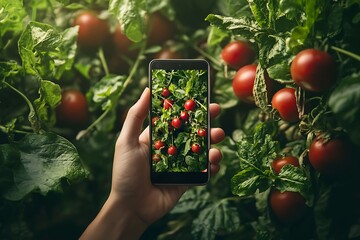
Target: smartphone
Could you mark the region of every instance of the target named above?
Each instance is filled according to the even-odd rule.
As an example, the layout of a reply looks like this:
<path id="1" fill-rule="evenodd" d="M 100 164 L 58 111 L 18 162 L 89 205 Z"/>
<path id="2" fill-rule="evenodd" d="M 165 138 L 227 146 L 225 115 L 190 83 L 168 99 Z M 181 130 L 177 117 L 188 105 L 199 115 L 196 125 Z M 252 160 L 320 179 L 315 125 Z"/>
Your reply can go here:
<path id="1" fill-rule="evenodd" d="M 208 182 L 210 173 L 209 162 L 210 128 L 209 99 L 209 65 L 207 61 L 199 59 L 161 60 L 155 59 L 150 62 L 149 67 L 149 85 L 151 92 L 151 103 L 149 116 L 150 146 L 150 161 L 151 180 L 153 184 L 166 185 L 203 185 Z"/>

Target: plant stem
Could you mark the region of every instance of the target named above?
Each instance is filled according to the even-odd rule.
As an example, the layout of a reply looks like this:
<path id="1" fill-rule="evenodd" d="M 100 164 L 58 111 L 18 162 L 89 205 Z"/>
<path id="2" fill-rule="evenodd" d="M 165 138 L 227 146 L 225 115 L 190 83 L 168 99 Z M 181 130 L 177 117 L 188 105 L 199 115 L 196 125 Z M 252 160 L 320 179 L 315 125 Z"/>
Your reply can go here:
<path id="1" fill-rule="evenodd" d="M 107 63 L 105 58 L 104 53 L 102 48 L 100 48 L 98 54 L 102 65 L 104 69 L 105 75 L 107 76 L 109 75 L 109 71 Z"/>
<path id="2" fill-rule="evenodd" d="M 195 99 L 194 99 L 206 112 L 207 108 L 197 100 Z"/>
<path id="3" fill-rule="evenodd" d="M 12 132 L 22 134 L 29 134 L 30 132 L 23 131 L 21 130 L 11 129 L 5 126 L 1 125 L 0 126 L 0 131 L 1 131 L 7 134 L 10 132 Z"/>
<path id="4" fill-rule="evenodd" d="M 108 108 L 110 109 L 105 110 L 90 126 L 84 130 L 79 132 L 76 137 L 76 140 L 78 140 L 82 138 L 82 137 L 87 135 L 99 122 L 101 122 L 110 111 L 113 108 Z"/>
<path id="5" fill-rule="evenodd" d="M 358 55 L 354 53 L 340 48 L 333 46 L 331 46 L 331 50 L 332 49 L 336 51 L 344 54 L 355 59 L 355 60 L 360 61 L 360 55 Z"/>
<path id="6" fill-rule="evenodd" d="M 200 48 L 198 46 L 194 45 L 193 48 L 202 55 L 210 60 L 211 62 L 219 67 L 221 67 L 221 65 L 220 61 L 219 61 L 204 51 Z"/>

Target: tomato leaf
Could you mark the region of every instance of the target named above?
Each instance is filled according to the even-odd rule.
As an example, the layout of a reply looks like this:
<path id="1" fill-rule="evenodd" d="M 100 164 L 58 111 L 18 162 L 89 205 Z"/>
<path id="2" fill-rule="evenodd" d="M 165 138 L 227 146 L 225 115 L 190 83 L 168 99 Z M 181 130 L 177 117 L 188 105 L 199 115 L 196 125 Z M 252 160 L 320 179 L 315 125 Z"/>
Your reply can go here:
<path id="1" fill-rule="evenodd" d="M 140 42 L 144 37 L 146 32 L 145 23 L 145 18 L 141 14 L 141 10 L 145 10 L 146 0 L 110 0 L 108 9 L 110 13 L 114 14 L 118 20 L 120 24 L 122 30 L 127 37 L 131 40 L 135 42 Z"/>
<path id="2" fill-rule="evenodd" d="M 232 177 L 231 181 L 231 185 L 232 193 L 239 196 L 240 197 L 253 195 L 259 188 L 260 192 L 264 191 L 269 188 L 270 184 L 269 180 L 265 177 L 258 174 L 252 169 L 248 168 L 243 170 L 242 170 Z"/>
<path id="3" fill-rule="evenodd" d="M 257 0 L 248 0 L 249 5 L 254 17 L 258 24 L 261 28 L 265 28 L 269 27 L 269 14 L 268 5 L 270 5 L 272 1 L 268 2 L 269 1 Z"/>
<path id="4" fill-rule="evenodd" d="M 49 81 L 43 80 L 41 80 L 40 85 L 39 91 L 40 97 L 34 101 L 34 103 L 38 118 L 46 127 L 50 127 L 54 125 L 56 121 L 55 110 L 56 106 L 60 103 L 61 99 L 61 89 L 59 85 Z"/>
<path id="5" fill-rule="evenodd" d="M 171 214 L 174 214 L 187 213 L 190 211 L 198 211 L 202 209 L 210 203 L 210 193 L 205 189 L 201 187 L 195 187 L 186 191 L 175 206 L 171 211 Z"/>
<path id="6" fill-rule="evenodd" d="M 195 239 L 206 239 L 210 240 L 215 239 L 215 237 L 218 232 L 225 233 L 234 231 L 238 228 L 240 224 L 240 220 L 239 215 L 236 208 L 230 205 L 229 201 L 221 200 L 220 201 L 208 206 L 200 212 L 197 218 L 193 220 L 192 227 L 192 234 Z"/>
<path id="7" fill-rule="evenodd" d="M 20 162 L 17 166 L 12 168 L 14 176 L 14 183 L 4 195 L 3 195 L 6 199 L 14 201 L 22 199 L 29 193 L 36 190 L 45 196 L 50 191 L 57 191 L 61 189 L 61 179 L 65 178 L 69 181 L 76 181 L 86 176 L 86 172 L 81 165 L 78 153 L 75 147 L 66 139 L 55 134 L 49 133 L 45 134 L 28 134 L 21 141 L 8 145 L 1 145 L 0 150 L 4 158 L 10 157 L 7 153 L 8 149 L 18 152 L 20 158 Z"/>
<path id="8" fill-rule="evenodd" d="M 328 103 L 329 106 L 335 115 L 337 119 L 343 128 L 347 130 L 349 135 L 353 142 L 360 146 L 360 125 L 358 124 L 360 117 L 360 108 L 359 104 L 360 100 L 360 73 L 356 73 L 345 78 L 341 81 L 339 85 L 332 93 L 329 98 Z"/>

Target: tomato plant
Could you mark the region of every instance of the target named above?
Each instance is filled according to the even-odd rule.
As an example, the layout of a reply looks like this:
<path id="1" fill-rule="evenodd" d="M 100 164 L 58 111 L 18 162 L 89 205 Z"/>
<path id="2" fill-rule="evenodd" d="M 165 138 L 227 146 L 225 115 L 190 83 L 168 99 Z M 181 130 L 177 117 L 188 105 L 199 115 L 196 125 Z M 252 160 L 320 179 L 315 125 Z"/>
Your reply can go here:
<path id="1" fill-rule="evenodd" d="M 191 148 L 192 152 L 197 153 L 199 153 L 201 150 L 201 146 L 197 143 L 193 143 L 195 144 L 192 144 Z"/>
<path id="2" fill-rule="evenodd" d="M 207 136 L 207 132 L 206 129 L 199 129 L 197 132 L 197 134 L 201 137 L 206 137 Z"/>
<path id="3" fill-rule="evenodd" d="M 152 160 L 155 162 L 159 162 L 161 159 L 161 155 L 159 154 L 153 154 L 152 156 Z"/>
<path id="4" fill-rule="evenodd" d="M 179 118 L 175 118 L 173 119 L 172 120 L 171 124 L 174 128 L 178 129 L 181 128 L 182 124 L 182 122 Z"/>
<path id="5" fill-rule="evenodd" d="M 187 121 L 189 119 L 189 115 L 187 111 L 182 111 L 180 115 L 180 117 L 183 121 Z"/>
<path id="6" fill-rule="evenodd" d="M 163 148 L 164 146 L 165 148 L 165 143 L 160 140 L 157 140 L 154 144 L 155 149 L 159 150 Z"/>
<path id="7" fill-rule="evenodd" d="M 285 88 L 281 89 L 273 95 L 272 100 L 272 107 L 277 110 L 281 118 L 286 121 L 290 122 L 294 122 L 299 120 L 299 113 L 297 108 L 295 92 L 295 89 L 291 88 Z"/>
<path id="8" fill-rule="evenodd" d="M 162 91 L 162 96 L 166 97 L 165 98 L 169 97 L 171 93 L 170 92 L 168 88 L 164 88 Z"/>
<path id="9" fill-rule="evenodd" d="M 165 99 L 163 103 L 164 109 L 168 109 L 172 108 L 173 104 L 173 101 L 169 99 Z"/>
<path id="10" fill-rule="evenodd" d="M 284 157 L 279 157 L 273 160 L 272 163 L 272 167 L 275 172 L 275 173 L 279 174 L 284 165 L 290 164 L 294 166 L 299 167 L 299 162 L 298 158 L 297 158 L 293 156 L 286 156 Z"/>
<path id="11" fill-rule="evenodd" d="M 196 104 L 194 100 L 187 100 L 184 104 L 184 108 L 188 111 L 194 111 L 196 108 Z"/>
<path id="12" fill-rule="evenodd" d="M 222 50 L 221 55 L 222 59 L 234 69 L 238 69 L 244 66 L 252 63 L 255 59 L 255 53 L 254 51 L 247 42 L 243 41 L 233 41 L 226 45 Z"/>
<path id="13" fill-rule="evenodd" d="M 177 153 L 177 148 L 174 146 L 170 146 L 168 149 L 168 154 L 172 155 L 176 155 Z"/>

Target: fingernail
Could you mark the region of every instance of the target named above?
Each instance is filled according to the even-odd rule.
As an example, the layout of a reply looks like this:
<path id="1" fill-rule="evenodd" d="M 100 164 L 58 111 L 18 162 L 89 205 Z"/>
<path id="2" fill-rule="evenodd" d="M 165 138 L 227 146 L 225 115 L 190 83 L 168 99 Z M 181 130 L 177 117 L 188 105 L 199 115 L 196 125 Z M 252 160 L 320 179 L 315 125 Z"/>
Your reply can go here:
<path id="1" fill-rule="evenodd" d="M 139 98 L 142 98 L 149 88 L 147 86 L 142 93 L 141 97 Z"/>

